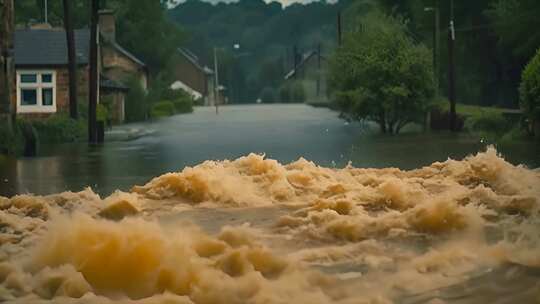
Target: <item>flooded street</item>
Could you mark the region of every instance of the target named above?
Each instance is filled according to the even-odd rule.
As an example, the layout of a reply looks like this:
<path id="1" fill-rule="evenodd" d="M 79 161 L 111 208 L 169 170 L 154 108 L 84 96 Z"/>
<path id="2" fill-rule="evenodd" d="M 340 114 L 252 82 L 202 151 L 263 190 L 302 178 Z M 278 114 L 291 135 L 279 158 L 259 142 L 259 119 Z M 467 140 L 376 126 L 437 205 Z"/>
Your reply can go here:
<path id="1" fill-rule="evenodd" d="M 222 107 L 218 116 L 212 108 L 198 108 L 193 115 L 177 116 L 154 123 L 122 127 L 145 130 L 151 134 L 132 141 L 108 143 L 101 147 L 70 146 L 67 153 L 5 163 L 1 173 L 8 178 L 2 191 L 41 194 L 0 198 L 0 301 L 11 303 L 127 303 L 131 304 L 282 303 L 402 303 L 407 304 L 540 303 L 540 186 L 540 172 L 517 164 L 538 167 L 538 149 L 535 145 L 503 147 L 498 151 L 513 156 L 505 161 L 495 150 L 469 138 L 445 134 L 406 134 L 398 138 L 377 136 L 358 124 L 345 124 L 335 112 L 298 105 Z"/>
<path id="2" fill-rule="evenodd" d="M 540 36 L 530 29 L 540 28 L 540 1 L 522 0 L 449 1 L 427 0 L 74 0 L 68 1 L 0 0 L 0 303 L 21 304 L 540 304 Z"/>
<path id="3" fill-rule="evenodd" d="M 115 127 L 115 133 L 132 130 L 138 130 L 135 134 L 151 134 L 132 141 L 109 142 L 102 146 L 89 147 L 86 143 L 57 145 L 53 147 L 42 146 L 39 157 L 33 158 L 0 160 L 0 195 L 9 196 L 20 193 L 49 194 L 70 190 L 79 191 L 89 186 L 97 193 L 108 195 L 117 189 L 128 190 L 134 185 L 145 183 L 154 177 L 169 172 L 176 172 L 187 166 L 192 166 L 207 160 L 233 159 L 253 153 L 263 153 L 268 157 L 286 164 L 302 157 L 323 166 L 334 167 L 344 167 L 350 160 L 355 167 L 377 168 L 392 167 L 411 169 L 431 164 L 436 161 L 444 161 L 449 157 L 458 159 L 485 149 L 486 145 L 466 136 L 441 133 L 427 134 L 404 134 L 398 137 L 386 136 L 371 132 L 369 127 L 364 127 L 357 123 L 349 124 L 338 118 L 338 114 L 329 110 L 301 105 L 248 105 L 221 107 L 217 116 L 214 108 L 196 108 L 194 114 L 176 116 L 156 122 Z M 497 148 L 513 164 L 524 164 L 532 168 L 540 167 L 540 145 L 533 143 L 516 144 Z"/>

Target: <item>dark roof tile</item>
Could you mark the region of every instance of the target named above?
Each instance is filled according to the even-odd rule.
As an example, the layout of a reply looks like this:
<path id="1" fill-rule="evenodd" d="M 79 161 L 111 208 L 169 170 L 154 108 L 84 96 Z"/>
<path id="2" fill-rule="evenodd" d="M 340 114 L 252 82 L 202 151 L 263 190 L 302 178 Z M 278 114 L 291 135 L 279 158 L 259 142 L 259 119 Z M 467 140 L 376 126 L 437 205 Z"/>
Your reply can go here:
<path id="1" fill-rule="evenodd" d="M 26 29 L 15 31 L 15 65 L 20 66 L 63 65 L 67 65 L 68 61 L 67 50 L 66 35 L 64 30 L 52 29 Z M 77 64 L 88 64 L 90 32 L 88 29 L 75 30 L 75 39 L 77 59 Z"/>

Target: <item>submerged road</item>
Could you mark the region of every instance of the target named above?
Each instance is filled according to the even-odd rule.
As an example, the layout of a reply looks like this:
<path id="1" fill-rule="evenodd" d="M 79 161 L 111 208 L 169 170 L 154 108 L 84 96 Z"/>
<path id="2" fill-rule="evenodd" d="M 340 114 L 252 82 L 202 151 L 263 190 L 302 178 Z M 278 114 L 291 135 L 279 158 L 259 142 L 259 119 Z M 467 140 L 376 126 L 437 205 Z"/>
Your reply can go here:
<path id="1" fill-rule="evenodd" d="M 448 134 L 405 134 L 398 137 L 391 137 L 374 134 L 358 123 L 349 124 L 338 118 L 338 114 L 327 109 L 310 107 L 305 105 L 241 105 L 221 107 L 217 116 L 214 108 L 196 108 L 194 114 L 180 115 L 153 122 L 116 127 L 112 135 L 135 129 L 142 130 L 148 135 L 129 141 L 109 142 L 101 146 L 89 146 L 85 144 L 68 144 L 42 148 L 38 158 L 8 159 L 0 162 L 0 195 L 9 196 L 22 193 L 49 194 L 69 190 L 78 191 L 89 185 L 96 192 L 106 195 L 117 189 L 128 190 L 135 184 L 144 184 L 153 177 L 169 172 L 182 170 L 186 166 L 195 165 L 206 160 L 233 159 L 251 153 L 264 153 L 268 157 L 286 163 L 302 157 L 324 166 L 344 166 L 350 161 L 357 167 L 383 167 L 392 166 L 408 169 L 430 164 L 434 161 L 445 161 L 447 157 L 460 158 L 483 149 L 485 145 L 470 138 Z M 514 145 L 506 150 L 510 161 L 522 163 L 535 167 L 540 166 L 540 146 L 524 144 L 525 146 Z"/>

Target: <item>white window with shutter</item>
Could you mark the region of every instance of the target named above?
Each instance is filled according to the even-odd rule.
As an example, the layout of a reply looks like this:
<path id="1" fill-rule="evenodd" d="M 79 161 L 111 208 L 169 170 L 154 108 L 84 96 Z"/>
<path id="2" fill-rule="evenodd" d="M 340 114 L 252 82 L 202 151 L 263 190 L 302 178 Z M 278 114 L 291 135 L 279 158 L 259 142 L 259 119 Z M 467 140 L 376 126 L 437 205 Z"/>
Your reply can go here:
<path id="1" fill-rule="evenodd" d="M 56 72 L 52 70 L 17 70 L 17 113 L 52 113 L 56 112 Z"/>

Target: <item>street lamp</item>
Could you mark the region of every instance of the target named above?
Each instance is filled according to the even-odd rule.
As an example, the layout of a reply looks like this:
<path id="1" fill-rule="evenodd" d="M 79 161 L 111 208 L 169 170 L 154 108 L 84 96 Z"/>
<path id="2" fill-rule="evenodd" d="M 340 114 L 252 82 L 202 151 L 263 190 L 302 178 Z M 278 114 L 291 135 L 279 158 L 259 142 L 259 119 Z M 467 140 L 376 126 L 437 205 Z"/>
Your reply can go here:
<path id="1" fill-rule="evenodd" d="M 47 25 L 48 21 L 48 0 L 44 0 L 44 21 Z"/>
<path id="2" fill-rule="evenodd" d="M 220 49 L 226 49 L 222 47 L 214 47 L 214 66 L 215 72 L 214 70 L 215 75 L 214 94 L 214 101 L 216 109 L 216 114 L 218 114 L 219 94 L 219 71 L 218 60 L 217 51 Z M 240 49 L 240 44 L 237 43 L 233 45 L 233 49 L 238 50 Z"/>
<path id="3" fill-rule="evenodd" d="M 217 47 L 214 47 L 214 74 L 215 78 L 214 89 L 214 103 L 216 110 L 216 114 L 218 114 L 218 108 L 219 88 L 219 81 L 218 68 Z"/>

